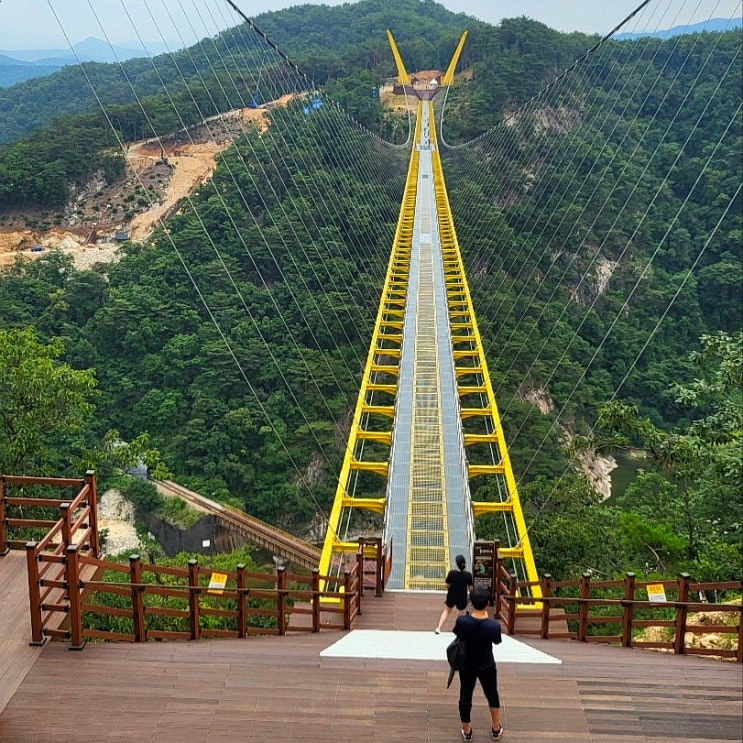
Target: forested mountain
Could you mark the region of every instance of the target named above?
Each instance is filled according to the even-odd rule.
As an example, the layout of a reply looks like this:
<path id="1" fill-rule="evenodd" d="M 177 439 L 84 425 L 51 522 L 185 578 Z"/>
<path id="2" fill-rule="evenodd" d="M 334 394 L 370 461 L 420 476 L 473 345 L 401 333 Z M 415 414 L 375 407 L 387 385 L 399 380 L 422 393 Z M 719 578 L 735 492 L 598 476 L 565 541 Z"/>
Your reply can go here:
<path id="1" fill-rule="evenodd" d="M 528 516 L 539 516 L 531 534 L 542 568 L 561 576 L 588 566 L 611 573 L 648 561 L 666 573 L 694 563 L 703 577 L 735 575 L 743 515 L 724 493 L 740 491 L 740 465 L 731 449 L 740 438 L 741 198 L 719 219 L 741 183 L 740 88 L 724 71 L 741 43 L 737 32 L 673 43 L 653 39 L 640 48 L 616 44 L 607 62 L 593 69 L 593 95 L 608 114 L 589 122 L 582 97 L 568 86 L 553 110 L 520 108 L 596 41 L 519 18 L 492 28 L 418 0 L 369 0 L 339 7 L 303 6 L 257 18 L 256 23 L 323 88 L 317 96 L 268 110 L 268 137 L 252 129 L 220 157 L 216 173 L 146 245 L 127 243 L 120 263 L 77 272 L 64 255 L 53 254 L 0 275 L 0 333 L 30 326 L 74 370 L 96 370 L 96 409 L 84 432 L 70 430 L 49 444 L 53 454 L 24 460 L 35 472 L 76 468 L 112 428 L 130 441 L 146 430 L 176 478 L 273 522 L 299 530 L 330 504 L 395 227 L 408 152 L 379 142 L 400 130 L 400 116 L 371 94 L 394 70 L 384 32 L 391 27 L 410 70 L 445 66 L 464 26 L 471 30 L 461 64 L 470 73 L 452 89 L 442 113 L 444 138 L 453 146 L 481 136 L 508 117 L 507 135 L 488 151 L 464 148 L 447 155 L 445 165 L 458 232 L 503 408 L 509 408 L 508 431 L 519 431 L 511 451 Z M 276 72 L 247 76 L 244 89 L 221 87 L 216 64 L 195 73 L 212 47 L 205 45 L 172 58 L 125 63 L 144 105 L 135 104 L 121 68 L 85 66 L 106 104 L 106 118 L 86 98 L 73 69 L 12 89 L 0 98 L 7 142 L 66 111 L 61 101 L 74 97 L 76 118 L 62 117 L 0 150 L 0 208 L 25 204 L 62 208 L 71 181 L 84 182 L 94 170 L 115 181 L 123 167 L 109 121 L 123 141 L 170 132 L 217 112 L 245 105 L 255 93 L 271 101 L 285 84 Z M 652 471 L 624 498 L 629 518 L 609 507 L 599 507 L 596 492 L 571 467 L 553 413 L 525 404 L 524 394 L 545 387 L 572 434 L 587 434 L 599 420 L 606 422 L 604 445 L 631 444 L 668 454 L 663 432 L 693 442 L 694 452 L 674 472 Z M 640 412 L 599 412 L 634 363 L 640 366 L 621 392 Z M 582 280 L 590 255 L 598 253 L 613 272 L 605 287 Z M 570 135 L 577 121 L 592 128 L 568 161 L 555 155 L 574 145 Z M 243 28 L 222 33 L 216 43 L 226 50 L 250 32 Z M 648 121 L 674 132 L 661 140 L 640 134 Z M 738 126 L 707 165 L 712 148 L 731 119 Z M 722 103 L 705 117 L 708 95 L 723 80 Z M 647 193 L 663 194 L 659 212 L 646 219 Z M 609 184 L 596 175 L 591 163 L 609 158 Z M 558 191 L 548 186 L 567 170 L 571 186 Z M 635 96 L 622 96 L 621 73 L 631 79 Z M 690 91 L 679 120 L 678 89 Z M 0 471 L 12 460 L 0 441 Z M 3 347 L 35 345 L 25 335 Z M 338 207 L 329 212 L 323 194 L 333 193 Z M 614 223 L 619 209 L 636 228 Z M 625 296 L 636 283 L 634 303 L 625 309 Z M 663 514 L 653 511 L 654 494 L 663 499 Z M 719 62 L 703 65 L 714 46 Z M 612 143 L 617 130 L 624 136 L 621 149 Z M 545 234 L 556 249 L 541 251 Z M 643 262 L 656 251 L 651 272 Z M 721 438 L 709 433 L 717 420 Z M 673 219 L 683 209 L 684 227 Z"/>
<path id="2" fill-rule="evenodd" d="M 471 33 L 461 61 L 464 67 L 478 65 L 510 92 L 514 102 L 539 90 L 548 72 L 568 65 L 590 46 L 590 38 L 581 34 L 561 35 L 538 23 L 540 48 L 518 32 L 522 21 L 505 21 L 498 29 L 461 14 L 453 14 L 437 3 L 414 0 L 368 0 L 338 7 L 306 5 L 257 16 L 254 21 L 316 84 L 327 85 L 329 81 L 342 79 L 353 114 L 360 95 L 368 97 L 369 87 L 396 73 L 383 30 L 392 29 L 401 52 L 412 69 L 445 67 L 464 28 Z M 229 30 L 188 50 L 147 59 L 130 60 L 121 65 L 93 63 L 67 68 L 46 78 L 34 80 L 0 91 L 0 144 L 14 141 L 58 117 L 98 111 L 99 104 L 91 88 L 95 90 L 102 106 L 136 104 L 136 99 L 162 95 L 163 83 L 180 101 L 185 118 L 189 122 L 186 89 L 201 90 L 197 69 L 223 70 L 226 63 L 254 70 L 257 62 L 239 53 L 246 27 Z M 245 101 L 236 96 L 223 107 L 237 107 L 250 100 L 253 90 L 244 90 Z M 260 92 L 263 101 L 273 96 L 269 86 L 263 81 Z M 510 61 L 505 68 L 491 64 L 492 58 L 503 56 Z M 343 34 L 328 33 L 333 28 L 343 28 Z"/>

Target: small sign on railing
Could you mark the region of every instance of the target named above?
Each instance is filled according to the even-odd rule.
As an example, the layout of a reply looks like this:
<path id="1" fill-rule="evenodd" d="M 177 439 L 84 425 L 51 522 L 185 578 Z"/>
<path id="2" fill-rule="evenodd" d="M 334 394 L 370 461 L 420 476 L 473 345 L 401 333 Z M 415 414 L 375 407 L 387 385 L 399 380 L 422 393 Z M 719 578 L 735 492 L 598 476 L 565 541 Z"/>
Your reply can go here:
<path id="1" fill-rule="evenodd" d="M 209 585 L 206 593 L 221 595 L 224 591 L 227 581 L 228 575 L 225 573 L 213 572 L 211 576 Z"/>
<path id="2" fill-rule="evenodd" d="M 473 546 L 473 588 L 484 588 L 492 598 L 495 592 L 495 564 L 497 556 L 494 541 L 476 541 Z"/>
<path id="3" fill-rule="evenodd" d="M 652 603 L 665 603 L 667 600 L 663 584 L 648 584 L 647 587 L 648 601 Z"/>

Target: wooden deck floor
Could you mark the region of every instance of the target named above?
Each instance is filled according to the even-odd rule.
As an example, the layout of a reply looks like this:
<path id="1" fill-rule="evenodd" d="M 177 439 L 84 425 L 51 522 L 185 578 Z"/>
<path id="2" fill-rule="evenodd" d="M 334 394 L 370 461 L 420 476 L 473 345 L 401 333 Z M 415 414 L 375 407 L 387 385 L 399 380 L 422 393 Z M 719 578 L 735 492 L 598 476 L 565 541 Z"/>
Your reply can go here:
<path id="1" fill-rule="evenodd" d="M 26 562 L 25 552 L 12 551 L 5 556 L 0 557 L 0 713 L 2 711 L 38 657 L 41 648 L 28 646 L 31 633 Z"/>
<path id="2" fill-rule="evenodd" d="M 0 716 L 0 742 L 13 743 L 92 741 L 180 743 L 249 741 L 370 742 L 424 741 L 438 743 L 459 741 L 456 682 L 446 691 L 446 661 L 395 661 L 372 659 L 320 658 L 321 651 L 341 638 L 336 631 L 317 634 L 179 643 L 88 645 L 82 652 L 69 652 L 64 644 L 51 643 L 39 651 L 32 667 Z M 499 664 L 499 683 L 503 706 L 504 741 L 527 743 L 542 741 L 581 743 L 656 743 L 743 740 L 743 682 L 740 665 L 705 658 L 683 657 L 571 642 L 532 640 L 529 644 L 563 660 L 562 665 Z M 383 598 L 366 597 L 358 629 L 432 630 L 442 604 L 442 594 L 387 593 Z M 473 712 L 474 741 L 488 741 L 489 718 L 484 700 L 478 691 Z"/>

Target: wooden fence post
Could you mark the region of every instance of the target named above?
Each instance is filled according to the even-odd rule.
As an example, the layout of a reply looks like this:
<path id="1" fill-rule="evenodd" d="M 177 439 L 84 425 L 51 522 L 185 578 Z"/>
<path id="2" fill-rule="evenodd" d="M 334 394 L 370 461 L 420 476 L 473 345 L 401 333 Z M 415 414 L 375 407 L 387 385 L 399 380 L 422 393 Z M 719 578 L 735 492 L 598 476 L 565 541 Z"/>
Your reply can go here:
<path id="1" fill-rule="evenodd" d="M 681 573 L 678 580 L 678 599 L 676 605 L 676 615 L 674 645 L 674 654 L 685 654 L 685 639 L 687 620 L 690 577 L 689 573 Z"/>
<path id="2" fill-rule="evenodd" d="M 59 505 L 60 515 L 62 522 L 62 526 L 61 530 L 63 547 L 65 551 L 72 544 L 71 531 L 71 517 L 70 508 L 71 504 L 68 502 L 64 502 Z"/>
<path id="3" fill-rule="evenodd" d="M 357 555 L 360 553 L 363 557 L 365 554 L 366 541 L 364 537 L 358 537 L 358 546 Z M 361 577 L 362 585 L 361 589 L 363 593 L 364 587 L 365 574 L 364 571 L 363 561 L 362 559 L 361 570 Z"/>
<path id="4" fill-rule="evenodd" d="M 577 633 L 577 641 L 586 641 L 589 610 L 589 606 L 587 601 L 590 597 L 590 573 L 586 572 L 582 574 L 580 585 L 580 598 L 585 600 L 579 603 L 579 612 L 578 610 L 579 619 Z"/>
<path id="5" fill-rule="evenodd" d="M 129 556 L 132 609 L 134 637 L 135 642 L 144 642 L 146 638 L 143 595 L 141 561 L 139 554 Z"/>
<path id="6" fill-rule="evenodd" d="M 508 616 L 507 617 L 507 634 L 512 635 L 515 633 L 516 611 L 517 580 L 515 576 L 511 576 L 504 568 L 504 570 L 509 579 L 509 587 L 508 594 L 510 599 L 507 603 Z"/>
<path id="7" fill-rule="evenodd" d="M 85 645 L 82 634 L 82 618 L 78 545 L 74 544 L 68 546 L 66 552 L 65 579 L 67 584 L 69 607 L 70 641 L 69 650 L 82 650 Z"/>
<path id="8" fill-rule="evenodd" d="M 38 563 L 36 554 L 37 542 L 28 542 L 25 544 L 29 593 L 30 615 L 31 621 L 32 639 L 29 645 L 36 646 L 44 645 L 48 638 L 44 636 L 42 621 Z"/>
<path id="9" fill-rule="evenodd" d="M 540 635 L 542 639 L 548 639 L 549 634 L 551 602 L 547 601 L 543 601 L 542 606 Z M 542 578 L 541 582 L 542 594 L 543 598 L 549 598 L 551 595 L 551 586 L 552 578 L 551 574 L 545 574 Z"/>
<path id="10" fill-rule="evenodd" d="M 622 623 L 622 647 L 632 647 L 632 632 L 634 608 L 635 586 L 635 581 L 636 575 L 632 572 L 627 572 L 624 581 L 624 595 Z"/>
<path id="11" fill-rule="evenodd" d="M 198 562 L 195 558 L 188 561 L 189 599 L 189 608 L 190 622 L 191 640 L 200 640 L 200 631 L 199 570 Z"/>
<path id="12" fill-rule="evenodd" d="M 494 613 L 496 618 L 498 618 L 502 610 L 502 585 L 500 580 L 502 573 L 502 558 L 500 557 L 499 544 L 499 540 L 494 540 L 495 558 L 493 566 L 494 576 L 493 575 L 495 594 L 495 604 Z"/>
<path id="13" fill-rule="evenodd" d="M 380 537 L 376 544 L 376 554 L 375 597 L 381 597 L 384 590 L 384 584 L 385 554 L 383 547 L 382 539 Z"/>
<path id="14" fill-rule="evenodd" d="M 9 549 L 7 538 L 7 528 L 5 510 L 4 478 L 5 477 L 0 476 L 0 556 L 8 555 Z"/>
<path id="15" fill-rule="evenodd" d="M 343 596 L 343 621 L 344 629 L 348 630 L 351 629 L 351 609 L 353 593 L 351 589 L 351 573 L 348 569 L 344 571 Z"/>
<path id="16" fill-rule="evenodd" d="M 278 624 L 278 635 L 285 635 L 287 631 L 286 610 L 286 568 L 280 565 L 277 569 L 277 602 Z"/>
<path id="17" fill-rule="evenodd" d="M 247 596 L 245 590 L 247 586 L 245 572 L 246 566 L 242 562 L 236 566 L 237 576 L 236 582 L 237 592 L 237 629 L 239 638 L 244 638 L 247 633 L 247 619 L 246 608 Z"/>
<path id="18" fill-rule="evenodd" d="M 312 571 L 312 632 L 318 632 L 320 628 L 320 594 L 319 596 L 320 586 L 319 569 L 315 567 Z"/>
<path id="19" fill-rule="evenodd" d="M 100 539 L 98 529 L 97 496 L 95 470 L 88 470 L 85 474 L 85 482 L 89 485 L 88 504 L 90 509 L 89 524 L 91 531 L 91 543 L 90 547 L 94 557 L 99 557 L 100 549 Z"/>
<path id="20" fill-rule="evenodd" d="M 356 562 L 358 574 L 357 578 L 358 582 L 357 585 L 358 589 L 356 593 L 357 597 L 358 613 L 360 616 L 362 613 L 362 601 L 364 586 L 363 588 L 364 578 L 364 557 L 363 552 L 357 553 L 357 562 Z"/>

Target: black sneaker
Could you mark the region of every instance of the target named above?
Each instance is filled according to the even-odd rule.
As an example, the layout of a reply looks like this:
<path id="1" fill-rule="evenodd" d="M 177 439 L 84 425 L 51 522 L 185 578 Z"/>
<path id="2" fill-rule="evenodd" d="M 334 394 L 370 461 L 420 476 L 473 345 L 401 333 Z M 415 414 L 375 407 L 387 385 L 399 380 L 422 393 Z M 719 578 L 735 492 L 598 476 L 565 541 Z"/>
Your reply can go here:
<path id="1" fill-rule="evenodd" d="M 495 741 L 496 741 L 500 740 L 503 734 L 503 729 L 502 725 L 500 726 L 499 726 L 498 730 L 492 729 L 491 730 L 491 739 Z"/>
<path id="2" fill-rule="evenodd" d="M 469 732 L 465 732 L 464 729 L 461 730 L 461 734 L 464 741 L 472 741 L 473 736 L 473 732 L 471 727 Z"/>

